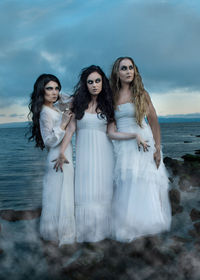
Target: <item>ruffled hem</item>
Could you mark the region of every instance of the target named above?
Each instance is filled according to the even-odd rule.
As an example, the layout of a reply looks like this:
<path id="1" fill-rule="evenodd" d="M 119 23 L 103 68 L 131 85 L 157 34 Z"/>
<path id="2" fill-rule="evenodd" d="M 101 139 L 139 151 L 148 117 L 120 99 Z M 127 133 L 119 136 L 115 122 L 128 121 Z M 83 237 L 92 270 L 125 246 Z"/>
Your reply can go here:
<path id="1" fill-rule="evenodd" d="M 42 214 L 40 221 L 40 234 L 43 239 L 49 241 L 53 241 L 57 242 L 59 241 L 58 234 L 58 219 L 55 217 L 44 217 L 44 214 Z"/>
<path id="2" fill-rule="evenodd" d="M 60 246 L 64 244 L 71 244 L 75 242 L 75 221 L 74 219 L 70 219 L 66 221 L 66 217 L 61 220 L 55 217 L 46 217 L 42 216 L 41 218 L 40 225 L 40 234 L 44 240 L 58 242 Z"/>
<path id="3" fill-rule="evenodd" d="M 170 224 L 168 225 L 161 226 L 161 225 L 157 228 L 146 231 L 148 232 L 136 233 L 134 235 L 134 230 L 132 230 L 129 228 L 126 232 L 126 229 L 123 230 L 125 231 L 120 231 L 120 230 L 116 233 L 117 232 L 113 232 L 111 236 L 111 239 L 124 243 L 129 243 L 137 239 L 142 237 L 146 237 L 162 233 L 163 232 L 171 231 L 170 230 Z"/>
<path id="4" fill-rule="evenodd" d="M 140 237 L 144 236 L 153 235 L 170 229 L 171 221 L 171 208 L 168 195 L 169 181 L 164 164 L 161 162 L 159 169 L 157 169 L 153 160 L 147 159 L 141 167 L 141 160 L 134 159 L 134 165 L 130 166 L 126 164 L 120 166 L 119 163 L 120 159 L 118 158 L 118 163 L 115 169 L 114 191 L 114 195 L 112 211 L 112 238 L 122 242 L 130 242 Z"/>
<path id="5" fill-rule="evenodd" d="M 109 237 L 110 237 L 111 233 L 110 220 L 111 206 L 111 202 L 102 205 L 97 203 L 76 206 L 76 220 L 77 242 L 81 243 L 82 242 L 97 242 Z"/>

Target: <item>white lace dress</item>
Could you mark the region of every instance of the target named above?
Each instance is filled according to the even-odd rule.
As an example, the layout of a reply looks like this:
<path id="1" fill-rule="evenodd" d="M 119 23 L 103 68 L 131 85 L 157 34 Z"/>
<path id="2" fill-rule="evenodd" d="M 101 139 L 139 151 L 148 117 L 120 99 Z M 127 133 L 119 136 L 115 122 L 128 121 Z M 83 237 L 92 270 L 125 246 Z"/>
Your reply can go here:
<path id="1" fill-rule="evenodd" d="M 107 129 L 107 122 L 103 119 L 99 118 L 97 114 L 85 113 L 82 119 L 77 121 L 76 144 L 76 158 L 75 181 L 75 206 L 76 220 L 77 242 L 96 242 L 104 239 L 110 237 L 111 231 L 110 223 L 111 209 L 111 204 L 113 192 L 113 168 L 114 164 L 113 159 L 113 146 L 106 133 Z"/>
<path id="2" fill-rule="evenodd" d="M 153 158 L 153 154 L 155 150 L 154 145 L 155 144 L 150 126 L 143 119 L 143 129 L 136 123 L 135 114 L 135 108 L 133 103 L 126 103 L 118 106 L 118 110 L 115 111 L 115 117 L 118 131 L 125 132 L 132 132 L 140 134 L 143 139 L 149 141 L 149 152 L 138 151 L 136 140 L 129 140 L 115 141 L 115 153 L 116 159 L 115 164 L 113 209 L 112 218 L 112 234 L 114 239 L 124 242 L 129 242 L 141 236 L 158 233 L 170 229 L 171 219 L 171 212 L 168 194 L 168 176 L 163 162 L 161 162 L 159 169 L 157 169 Z"/>
<path id="3" fill-rule="evenodd" d="M 40 232 L 42 237 L 46 240 L 50 240 L 59 242 L 59 245 L 73 243 L 75 239 L 75 229 L 74 206 L 74 172 L 72 156 L 72 145 L 70 144 L 66 150 L 65 154 L 70 163 L 63 166 L 63 173 L 60 171 L 56 172 L 53 168 L 54 164 L 53 160 L 57 158 L 59 153 L 59 146 L 66 132 L 60 128 L 62 112 L 57 109 L 56 111 L 46 106 L 43 106 L 40 116 L 40 127 L 42 138 L 46 148 L 48 149 L 48 154 L 46 164 L 46 169 L 43 184 L 43 188 L 42 211 L 40 223 Z"/>

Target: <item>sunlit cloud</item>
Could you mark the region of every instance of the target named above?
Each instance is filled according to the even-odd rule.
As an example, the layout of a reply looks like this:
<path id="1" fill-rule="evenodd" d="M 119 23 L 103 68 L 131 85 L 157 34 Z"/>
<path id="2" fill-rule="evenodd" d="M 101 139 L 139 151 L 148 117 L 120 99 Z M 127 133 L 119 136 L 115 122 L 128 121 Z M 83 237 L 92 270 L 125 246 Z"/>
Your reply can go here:
<path id="1" fill-rule="evenodd" d="M 154 93 L 150 94 L 157 112 L 160 116 L 175 114 L 189 114 L 200 113 L 199 107 L 200 101 L 200 91 L 191 91 L 186 88 L 181 88 L 183 89 L 177 89 L 173 91 L 165 92 L 165 94 Z"/>

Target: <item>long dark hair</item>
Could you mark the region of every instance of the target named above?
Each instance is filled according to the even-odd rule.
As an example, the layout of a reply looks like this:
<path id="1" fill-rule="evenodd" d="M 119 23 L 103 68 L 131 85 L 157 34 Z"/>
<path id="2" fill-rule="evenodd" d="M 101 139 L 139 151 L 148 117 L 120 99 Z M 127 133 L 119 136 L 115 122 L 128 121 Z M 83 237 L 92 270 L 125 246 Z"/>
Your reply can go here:
<path id="1" fill-rule="evenodd" d="M 29 127 L 31 135 L 28 139 L 30 140 L 28 141 L 35 141 L 36 145 L 34 146 L 41 148 L 42 150 L 46 147 L 45 146 L 41 136 L 39 120 L 40 118 L 40 113 L 44 104 L 44 98 L 45 90 L 44 92 L 45 85 L 51 81 L 53 81 L 57 83 L 59 87 L 60 91 L 61 90 L 61 86 L 60 82 L 57 77 L 51 74 L 41 74 L 37 79 L 34 85 L 34 88 L 30 98 L 29 109 L 28 119 L 32 122 L 30 122 L 30 127 Z"/>
<path id="2" fill-rule="evenodd" d="M 106 118 L 107 122 L 109 123 L 113 121 L 114 121 L 114 109 L 112 97 L 112 92 L 109 84 L 109 80 L 107 78 L 105 74 L 99 66 L 91 65 L 91 66 L 84 68 L 81 72 L 79 81 L 75 87 L 73 106 L 73 111 L 75 114 L 75 118 L 78 120 L 82 119 L 83 116 L 85 111 L 88 107 L 89 104 L 91 100 L 92 99 L 87 86 L 87 79 L 90 74 L 94 72 L 96 72 L 101 75 L 102 79 L 102 90 L 98 96 L 97 99 L 97 104 L 96 113 L 100 112 L 99 114 L 101 118 Z"/>

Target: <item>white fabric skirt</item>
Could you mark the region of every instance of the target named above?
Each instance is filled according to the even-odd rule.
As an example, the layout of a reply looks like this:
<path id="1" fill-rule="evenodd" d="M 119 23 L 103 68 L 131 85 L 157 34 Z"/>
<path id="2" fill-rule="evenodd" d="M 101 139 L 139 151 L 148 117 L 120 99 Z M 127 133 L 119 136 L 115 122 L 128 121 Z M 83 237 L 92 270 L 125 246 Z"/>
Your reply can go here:
<path id="1" fill-rule="evenodd" d="M 119 127 L 119 131 L 130 132 L 134 132 L 140 134 L 143 139 L 148 141 L 150 147 L 148 152 L 144 152 L 142 148 L 139 152 L 136 140 L 129 140 L 115 141 L 115 156 L 116 162 L 114 176 L 114 192 L 112 212 L 112 237 L 118 241 L 129 242 L 141 236 L 155 234 L 170 229 L 171 219 L 171 211 L 168 194 L 168 175 L 162 160 L 159 168 L 157 170 L 153 157 L 153 153 L 155 152 L 154 141 L 151 129 L 144 121 L 143 124 L 143 128 L 139 127 L 136 122 L 134 122 L 132 117 L 130 124 L 125 122 Z"/>
<path id="2" fill-rule="evenodd" d="M 72 147 L 71 142 L 65 152 L 65 156 L 66 156 L 70 163 L 63 166 L 63 173 L 59 170 L 57 173 L 53 168 L 54 164 L 53 160 L 57 158 L 59 153 L 59 146 L 50 149 L 47 158 L 45 175 L 43 181 L 43 188 L 42 211 L 40 225 L 40 232 L 42 237 L 46 240 L 56 241 L 59 242 L 59 245 L 71 243 L 75 242 L 75 226 L 74 203 L 74 170 L 72 158 Z"/>

